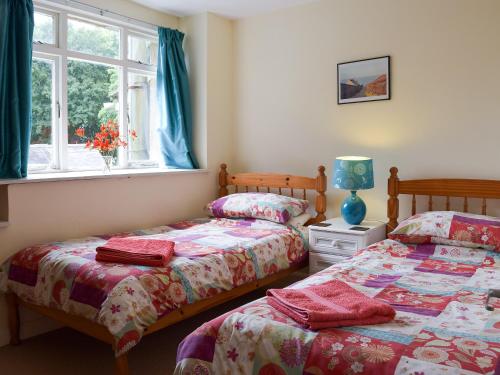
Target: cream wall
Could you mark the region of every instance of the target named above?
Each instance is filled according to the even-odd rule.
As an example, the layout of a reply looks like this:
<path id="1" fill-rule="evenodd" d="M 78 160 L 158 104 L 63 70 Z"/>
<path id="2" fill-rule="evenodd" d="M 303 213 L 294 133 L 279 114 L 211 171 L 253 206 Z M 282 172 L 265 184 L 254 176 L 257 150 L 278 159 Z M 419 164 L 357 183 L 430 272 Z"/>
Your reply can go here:
<path id="1" fill-rule="evenodd" d="M 193 133 L 193 148 L 201 168 L 206 168 L 208 165 L 207 132 L 207 71 L 207 51 L 208 47 L 207 38 L 207 13 L 193 16 L 180 19 L 180 28 L 185 34 L 184 46 L 187 58 L 187 64 L 190 75 L 190 86 L 192 95 L 193 117 L 194 126 Z"/>
<path id="2" fill-rule="evenodd" d="M 235 151 L 233 143 L 234 135 L 233 131 L 234 111 L 234 93 L 233 70 L 234 63 L 233 58 L 233 21 L 208 13 L 207 18 L 208 41 L 207 56 L 207 117 L 208 123 L 207 130 L 208 160 L 210 169 L 218 170 L 220 163 L 225 162 L 231 167 Z"/>
<path id="3" fill-rule="evenodd" d="M 233 134 L 234 105 L 233 100 L 234 93 L 233 74 L 233 21 L 218 16 L 210 13 L 204 13 L 196 16 L 181 18 L 180 27 L 186 34 L 185 48 L 188 56 L 188 64 L 191 75 L 191 88 L 193 93 L 194 113 L 194 148 L 201 166 L 210 168 L 216 172 L 221 162 L 230 163 L 233 157 L 234 150 L 232 146 Z"/>
<path id="4" fill-rule="evenodd" d="M 232 65 L 232 23 L 210 14 L 182 19 L 182 26 L 187 24 L 185 49 L 189 65 L 195 122 L 194 126 L 196 151 L 203 167 L 208 168 L 206 172 L 182 174 L 170 174 L 154 177 L 142 177 L 20 184 L 10 185 L 8 193 L 10 226 L 0 229 L 0 263 L 19 249 L 36 243 L 157 226 L 183 219 L 204 216 L 203 206 L 217 195 L 217 165 L 223 161 L 230 163 L 231 151 L 229 136 L 230 132 L 223 129 L 231 124 L 232 112 L 230 107 L 220 114 L 218 110 L 229 103 L 225 101 L 233 95 L 223 91 L 233 89 L 232 75 L 226 76 Z M 176 28 L 181 26 L 181 22 L 178 18 L 157 12 L 123 0 L 106 2 L 106 9 L 149 22 Z M 35 314 L 22 311 L 22 336 L 26 337 L 57 327 L 52 322 Z M 0 295 L 0 346 L 8 342 L 5 306 Z M 102 6 L 99 1 L 87 0 L 91 5 Z M 216 55 L 206 53 L 209 47 L 216 51 Z M 219 33 L 220 38 L 213 37 L 213 32 Z M 216 80 L 207 77 L 208 71 Z M 208 103 L 212 108 L 207 110 Z"/>
<path id="5" fill-rule="evenodd" d="M 386 181 L 390 166 L 399 166 L 401 178 L 462 177 L 500 179 L 500 49 L 496 43 L 500 32 L 500 2 L 496 0 L 418 0 L 326 0 L 237 21 L 234 32 L 235 84 L 235 156 L 238 170 L 286 171 L 301 174 L 312 174 L 318 164 L 325 164 L 330 178 L 332 162 L 337 155 L 363 155 L 375 158 L 376 188 L 362 193 L 367 202 L 368 217 L 384 219 L 386 212 Z M 387 101 L 337 106 L 336 87 L 336 64 L 342 62 L 390 54 L 392 61 L 392 99 Z M 329 216 L 337 215 L 340 203 L 346 193 L 329 188 Z M 500 215 L 498 204 L 491 214 Z"/>

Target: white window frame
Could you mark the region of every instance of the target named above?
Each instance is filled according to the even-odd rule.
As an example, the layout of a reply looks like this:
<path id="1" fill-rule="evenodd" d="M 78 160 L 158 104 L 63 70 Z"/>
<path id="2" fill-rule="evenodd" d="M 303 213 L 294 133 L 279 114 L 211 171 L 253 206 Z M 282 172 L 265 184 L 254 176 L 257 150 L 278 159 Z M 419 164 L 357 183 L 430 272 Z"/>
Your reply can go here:
<path id="1" fill-rule="evenodd" d="M 46 43 L 38 41 L 34 41 L 34 45 L 43 45 L 54 46 L 54 47 L 58 46 L 59 35 L 58 24 L 59 24 L 58 15 L 56 12 L 48 10 L 44 8 L 35 8 L 35 11 L 49 16 L 52 17 L 54 23 L 53 25 L 53 29 L 54 43 Z"/>
<path id="2" fill-rule="evenodd" d="M 60 69 L 60 60 L 57 56 L 49 55 L 37 52 L 33 52 L 33 59 L 45 61 L 51 63 L 53 67 L 51 80 L 52 86 L 51 91 L 52 95 L 51 100 L 51 137 L 52 153 L 53 157 L 51 161 L 52 164 L 49 167 L 50 170 L 56 170 L 60 169 L 59 161 L 60 159 L 59 155 L 60 149 L 58 146 L 60 142 L 61 132 L 60 110 L 61 110 L 59 101 L 60 95 L 59 75 Z M 30 171 L 30 173 L 44 172 L 44 170 L 33 170 L 35 171 Z"/>
<path id="3" fill-rule="evenodd" d="M 128 46 L 128 36 L 130 36 L 138 38 L 150 39 L 152 41 L 157 43 L 158 45 L 158 38 L 152 38 L 148 35 L 141 32 L 130 30 L 129 31 L 127 37 L 127 48 Z M 136 63 L 142 65 L 147 65 L 145 66 L 152 65 L 156 65 L 154 64 L 149 64 L 135 60 L 129 59 L 128 56 L 128 50 L 125 56 L 128 61 Z"/>
<path id="4" fill-rule="evenodd" d="M 67 151 L 68 145 L 68 120 L 67 73 L 68 59 L 72 59 L 116 67 L 119 72 L 119 115 L 118 120 L 121 134 L 128 135 L 128 110 L 127 106 L 128 90 L 128 72 L 154 76 L 156 72 L 156 61 L 152 64 L 140 63 L 128 59 L 128 34 L 150 39 L 158 44 L 158 37 L 155 29 L 148 30 L 139 26 L 130 25 L 108 17 L 95 15 L 91 13 L 62 6 L 46 5 L 50 2 L 44 1 L 35 3 L 35 12 L 39 12 L 52 15 L 55 23 L 55 44 L 33 44 L 33 57 L 54 61 L 53 94 L 54 98 L 52 138 L 54 148 L 53 169 L 42 171 L 30 171 L 30 173 L 65 172 L 72 172 L 68 167 Z M 119 30 L 120 34 L 119 58 L 104 57 L 70 50 L 67 47 L 68 17 L 100 25 L 110 26 Z M 129 162 L 127 151 L 120 147 L 118 154 L 118 167 L 123 169 L 139 167 L 157 167 L 159 163 Z"/>
<path id="5" fill-rule="evenodd" d="M 130 74 L 138 74 L 151 77 L 156 77 L 156 66 L 154 71 L 137 70 L 133 68 L 128 69 L 128 70 L 125 74 L 124 80 L 127 84 L 127 90 L 125 103 L 126 107 L 125 115 L 123 120 L 127 127 L 127 133 L 128 131 L 129 120 L 128 113 L 128 76 Z M 152 160 L 140 160 L 136 161 L 128 161 L 129 168 L 135 168 L 158 167 L 158 161 Z M 150 154 L 153 153 L 153 142 L 151 141 L 157 129 L 150 129 L 150 143 Z M 127 150 L 121 149 L 119 150 L 127 154 L 127 160 L 128 158 L 128 154 Z"/>

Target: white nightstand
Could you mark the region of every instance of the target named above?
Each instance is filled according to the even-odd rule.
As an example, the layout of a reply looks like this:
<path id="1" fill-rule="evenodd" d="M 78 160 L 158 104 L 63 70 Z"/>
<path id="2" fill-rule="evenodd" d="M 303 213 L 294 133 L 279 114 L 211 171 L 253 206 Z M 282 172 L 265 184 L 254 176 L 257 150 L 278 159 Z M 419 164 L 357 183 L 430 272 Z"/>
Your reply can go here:
<path id="1" fill-rule="evenodd" d="M 313 225 L 309 226 L 309 267 L 310 273 L 315 273 L 336 263 L 350 258 L 356 251 L 386 238 L 386 227 L 384 223 L 372 221 L 363 221 L 358 227 L 370 228 L 365 231 L 352 230 L 353 225 L 347 223 L 340 217 L 324 221 L 324 223 L 328 223 L 332 225 L 322 227 Z"/>

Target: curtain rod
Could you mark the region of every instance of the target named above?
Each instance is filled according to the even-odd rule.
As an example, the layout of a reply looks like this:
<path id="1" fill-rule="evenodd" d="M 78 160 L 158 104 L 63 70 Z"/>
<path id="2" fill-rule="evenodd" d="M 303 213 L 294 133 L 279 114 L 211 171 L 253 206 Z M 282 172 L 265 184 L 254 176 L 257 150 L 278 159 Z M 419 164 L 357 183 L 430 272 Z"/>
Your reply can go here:
<path id="1" fill-rule="evenodd" d="M 133 17 L 125 16 L 116 12 L 110 10 L 104 9 L 76 0 L 43 0 L 41 1 L 48 4 L 53 3 L 61 4 L 69 7 L 72 5 L 76 5 L 77 8 L 81 10 L 86 11 L 103 16 L 107 16 L 124 23 L 128 23 L 132 21 L 139 26 L 143 28 L 156 31 L 159 26 L 148 22 L 137 19 Z"/>

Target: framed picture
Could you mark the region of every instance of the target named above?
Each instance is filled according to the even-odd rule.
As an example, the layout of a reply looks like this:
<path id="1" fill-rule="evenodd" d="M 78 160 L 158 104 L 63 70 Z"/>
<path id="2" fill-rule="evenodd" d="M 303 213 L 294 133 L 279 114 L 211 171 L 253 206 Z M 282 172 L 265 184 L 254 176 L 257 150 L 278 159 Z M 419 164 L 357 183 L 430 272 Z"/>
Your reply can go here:
<path id="1" fill-rule="evenodd" d="M 371 101 L 390 100 L 390 56 L 385 56 L 376 58 L 341 63 L 337 64 L 338 94 L 338 104 L 345 104 Z"/>

